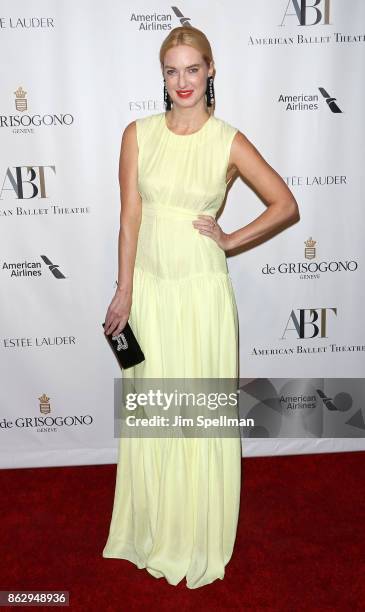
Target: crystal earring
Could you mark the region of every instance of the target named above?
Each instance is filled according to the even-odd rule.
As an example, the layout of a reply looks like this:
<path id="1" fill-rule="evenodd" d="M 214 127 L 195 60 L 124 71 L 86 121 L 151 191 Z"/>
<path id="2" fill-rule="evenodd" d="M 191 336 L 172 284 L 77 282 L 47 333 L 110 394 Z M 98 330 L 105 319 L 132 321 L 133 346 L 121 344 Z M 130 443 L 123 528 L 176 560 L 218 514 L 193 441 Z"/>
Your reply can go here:
<path id="1" fill-rule="evenodd" d="M 213 79 L 212 75 L 207 78 L 207 86 L 206 91 L 207 101 L 207 105 L 208 107 L 212 106 L 215 101 L 215 96 Z"/>
<path id="2" fill-rule="evenodd" d="M 167 111 L 171 110 L 171 104 L 172 102 L 167 90 L 165 83 L 165 79 L 164 82 L 164 101 L 165 107 Z"/>

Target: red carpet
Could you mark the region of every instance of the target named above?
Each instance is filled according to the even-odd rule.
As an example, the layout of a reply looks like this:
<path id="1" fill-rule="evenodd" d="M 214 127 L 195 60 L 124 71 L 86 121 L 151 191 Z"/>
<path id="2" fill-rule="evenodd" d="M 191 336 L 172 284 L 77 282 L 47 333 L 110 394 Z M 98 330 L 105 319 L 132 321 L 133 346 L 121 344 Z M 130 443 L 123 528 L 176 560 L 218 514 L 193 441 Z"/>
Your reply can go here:
<path id="1" fill-rule="evenodd" d="M 0 470 L 1 496 L 1 552 L 0 590 L 69 590 L 71 611 L 98 612 L 128 610 L 145 610 L 154 604 L 161 610 L 216 610 L 220 609 L 299 612 L 365 610 L 365 452 L 243 458 L 243 480 L 239 528 L 233 557 L 227 567 L 225 578 L 196 590 L 187 589 L 184 581 L 174 588 L 163 579 L 156 579 L 127 561 L 101 558 L 101 552 L 106 540 L 112 508 L 116 465 Z"/>

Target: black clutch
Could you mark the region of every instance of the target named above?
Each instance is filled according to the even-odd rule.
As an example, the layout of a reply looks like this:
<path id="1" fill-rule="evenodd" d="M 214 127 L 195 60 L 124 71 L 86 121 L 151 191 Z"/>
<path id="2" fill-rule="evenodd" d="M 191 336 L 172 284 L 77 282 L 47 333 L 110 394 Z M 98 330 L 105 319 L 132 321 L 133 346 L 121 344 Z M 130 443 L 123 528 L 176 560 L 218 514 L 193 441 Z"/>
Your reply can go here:
<path id="1" fill-rule="evenodd" d="M 104 334 L 120 365 L 124 369 L 131 367 L 145 360 L 145 357 L 137 340 L 128 322 L 127 322 L 123 330 L 116 336 L 109 334 Z M 105 322 L 101 324 L 105 327 Z"/>

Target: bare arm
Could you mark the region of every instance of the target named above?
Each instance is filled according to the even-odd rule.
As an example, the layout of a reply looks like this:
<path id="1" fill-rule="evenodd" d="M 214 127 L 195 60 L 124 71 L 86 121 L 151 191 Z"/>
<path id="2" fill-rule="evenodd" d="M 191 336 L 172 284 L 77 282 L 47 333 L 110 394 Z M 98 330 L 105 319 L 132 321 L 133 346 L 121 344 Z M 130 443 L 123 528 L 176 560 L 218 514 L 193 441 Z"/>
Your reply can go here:
<path id="1" fill-rule="evenodd" d="M 138 147 L 136 133 L 136 124 L 134 120 L 125 128 L 122 138 L 119 162 L 119 176 L 121 208 L 120 213 L 120 225 L 118 241 L 118 286 L 107 312 L 104 331 L 108 334 L 112 333 L 118 336 L 128 320 L 132 303 L 133 285 L 133 275 L 142 210 L 142 204 L 141 197 L 138 191 Z"/>
<path id="2" fill-rule="evenodd" d="M 253 221 L 244 227 L 229 234 L 229 238 L 226 248 L 232 248 L 244 245 L 254 240 L 262 237 L 284 225 L 295 223 L 300 219 L 299 208 L 294 196 L 282 178 L 266 161 L 251 142 L 239 131 L 235 136 L 232 143 L 229 164 L 234 166 L 254 189 L 268 207 L 268 208 Z"/>
<path id="3" fill-rule="evenodd" d="M 228 168 L 228 183 L 232 176 L 238 171 L 264 202 L 268 208 L 254 220 L 245 226 L 229 234 L 224 233 L 218 224 L 213 227 L 211 217 L 202 214 L 200 220 L 192 222 L 196 228 L 200 228 L 200 232 L 213 238 L 222 249 L 228 250 L 245 245 L 263 237 L 267 237 L 272 232 L 285 225 L 294 223 L 300 219 L 298 205 L 292 193 L 282 178 L 265 160 L 255 147 L 239 130 L 232 141 Z"/>
<path id="4" fill-rule="evenodd" d="M 133 284 L 133 275 L 137 244 L 139 229 L 141 221 L 142 207 L 141 197 L 138 191 L 137 178 L 138 148 L 136 134 L 136 127 L 135 120 L 126 127 L 123 134 L 119 162 L 119 177 L 121 206 L 120 217 L 120 225 L 118 245 L 118 291 L 123 294 L 132 294 Z"/>

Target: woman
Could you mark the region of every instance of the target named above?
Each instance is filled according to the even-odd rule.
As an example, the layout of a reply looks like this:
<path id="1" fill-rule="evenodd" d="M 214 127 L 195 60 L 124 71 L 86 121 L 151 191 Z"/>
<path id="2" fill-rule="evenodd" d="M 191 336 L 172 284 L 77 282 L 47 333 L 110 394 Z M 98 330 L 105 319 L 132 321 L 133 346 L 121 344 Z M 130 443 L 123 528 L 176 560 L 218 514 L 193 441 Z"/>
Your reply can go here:
<path id="1" fill-rule="evenodd" d="M 285 183 L 239 130 L 214 115 L 214 63 L 210 45 L 205 35 L 196 28 L 184 26 L 171 31 L 161 46 L 160 57 L 167 112 L 146 116 L 130 123 L 123 133 L 120 158 L 121 224 L 119 239 L 118 287 L 106 314 L 105 333 L 120 334 L 128 319 L 145 354 L 145 361 L 123 372 L 125 378 L 238 379 L 238 320 L 236 304 L 226 261 L 226 251 L 265 236 L 274 229 L 299 220 L 297 203 Z M 238 521 L 241 475 L 241 443 L 239 437 L 218 436 L 214 437 L 123 438 L 120 443 L 113 511 L 108 540 L 102 556 L 127 559 L 156 577 L 164 577 L 174 586 L 186 576 L 187 588 L 197 588 L 224 577 L 225 567 L 232 555 Z M 269 207 L 256 220 L 229 234 L 222 230 L 215 218 L 224 198 L 227 185 L 237 171 L 250 182 Z"/>

